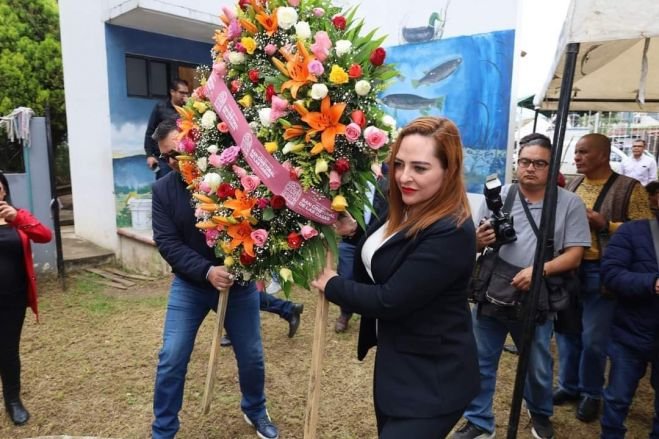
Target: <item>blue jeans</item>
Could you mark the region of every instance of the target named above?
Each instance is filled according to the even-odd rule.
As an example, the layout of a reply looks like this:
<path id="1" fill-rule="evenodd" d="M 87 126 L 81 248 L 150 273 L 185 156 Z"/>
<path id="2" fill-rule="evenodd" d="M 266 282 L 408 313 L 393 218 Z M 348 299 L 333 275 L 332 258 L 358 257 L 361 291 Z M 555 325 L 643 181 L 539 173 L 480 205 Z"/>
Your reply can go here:
<path id="1" fill-rule="evenodd" d="M 163 345 L 159 355 L 154 394 L 154 411 L 155 419 L 152 426 L 153 439 L 173 438 L 180 427 L 178 415 L 182 405 L 185 379 L 188 364 L 198 330 L 203 320 L 211 309 L 216 310 L 219 294 L 211 289 L 201 288 L 176 276 L 171 284 L 163 333 Z M 254 283 L 243 286 L 235 284 L 230 290 L 225 323 L 225 328 L 233 343 L 233 348 L 238 365 L 240 390 L 242 394 L 241 405 L 242 411 L 252 419 L 265 414 L 264 371 L 264 360 L 260 333 L 259 298 Z"/>
<path id="2" fill-rule="evenodd" d="M 583 261 L 580 269 L 582 316 L 583 331 L 581 335 L 556 333 L 556 338 L 559 355 L 559 374 L 558 387 L 573 395 L 579 394 L 597 399 L 601 398 L 604 380 L 606 357 L 606 347 L 610 337 L 610 329 L 616 301 L 602 296 L 600 285 L 600 266 L 599 261 Z"/>
<path id="3" fill-rule="evenodd" d="M 356 246 L 342 241 L 338 244 L 339 256 L 337 268 L 337 273 L 343 278 L 352 280 L 354 272 L 354 262 Z M 341 313 L 345 315 L 351 315 L 352 311 L 341 307 Z"/>
<path id="4" fill-rule="evenodd" d="M 481 390 L 478 396 L 473 399 L 465 411 L 464 416 L 471 423 L 489 432 L 495 431 L 495 420 L 492 408 L 498 365 L 507 334 L 510 333 L 516 345 L 521 346 L 523 324 L 521 320 L 512 320 L 506 321 L 487 316 L 478 316 L 476 306 L 472 310 L 473 329 L 477 344 L 481 386 Z M 552 387 L 552 375 L 553 361 L 549 349 L 553 326 L 553 320 L 548 320 L 544 323 L 536 326 L 535 335 L 532 343 L 527 376 L 525 381 L 524 396 L 528 409 L 533 413 L 548 416 L 553 416 Z"/>
<path id="5" fill-rule="evenodd" d="M 656 353 L 644 355 L 614 341 L 609 344 L 608 353 L 611 363 L 608 382 L 603 394 L 604 398 L 603 413 L 601 420 L 602 439 L 624 439 L 627 430 L 624 424 L 627 415 L 640 379 L 645 375 L 647 364 L 650 363 L 652 367 L 650 380 L 655 393 L 654 407 L 655 411 L 652 430 L 649 438 L 659 438 L 659 393 L 659 360 Z"/>
<path id="6" fill-rule="evenodd" d="M 259 303 L 260 310 L 272 313 L 279 315 L 283 319 L 289 321 L 292 315 L 293 302 L 287 300 L 283 300 L 276 297 L 265 292 L 259 292 L 260 305 Z"/>

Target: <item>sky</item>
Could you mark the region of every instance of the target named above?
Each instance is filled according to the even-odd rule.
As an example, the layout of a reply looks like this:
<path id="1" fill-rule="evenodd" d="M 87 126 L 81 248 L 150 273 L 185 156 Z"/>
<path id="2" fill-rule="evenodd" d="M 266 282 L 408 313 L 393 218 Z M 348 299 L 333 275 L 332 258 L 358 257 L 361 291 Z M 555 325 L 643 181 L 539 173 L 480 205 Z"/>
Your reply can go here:
<path id="1" fill-rule="evenodd" d="M 518 55 L 523 50 L 527 54 L 520 59 L 517 80 L 517 97 L 521 98 L 537 93 L 547 78 L 556 53 L 556 46 L 570 0 L 518 0 L 518 6 L 520 10 L 520 17 L 518 29 L 519 35 Z"/>

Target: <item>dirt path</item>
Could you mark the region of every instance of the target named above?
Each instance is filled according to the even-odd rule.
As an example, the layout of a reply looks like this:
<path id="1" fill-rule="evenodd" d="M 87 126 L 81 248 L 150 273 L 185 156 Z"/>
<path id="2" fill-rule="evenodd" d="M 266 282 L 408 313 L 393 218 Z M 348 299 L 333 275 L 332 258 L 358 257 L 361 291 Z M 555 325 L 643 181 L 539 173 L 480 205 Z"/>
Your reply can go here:
<path id="1" fill-rule="evenodd" d="M 78 275 L 67 293 L 61 291 L 55 282 L 41 284 L 41 324 L 35 324 L 33 316 L 28 315 L 22 341 L 23 383 L 23 400 L 33 416 L 28 425 L 19 428 L 12 426 L 5 415 L 0 417 L 0 438 L 30 438 L 55 435 L 88 436 L 119 438 L 148 438 L 150 432 L 152 393 L 169 279 L 148 283 L 143 281 L 127 292 L 112 290 L 96 285 L 92 275 Z M 358 322 L 354 319 L 347 334 L 334 334 L 332 324 L 339 310 L 331 306 L 322 390 L 319 438 L 375 438 L 375 427 L 371 401 L 372 353 L 364 363 L 356 360 L 355 351 Z M 270 414 L 279 426 L 282 438 L 302 438 L 314 311 L 313 296 L 298 289 L 293 298 L 306 304 L 298 334 L 292 339 L 287 338 L 288 324 L 277 316 L 261 313 L 266 362 L 266 387 Z M 189 368 L 179 438 L 253 438 L 256 434 L 243 422 L 240 410 L 235 362 L 230 349 L 223 349 L 211 414 L 202 416 L 200 410 L 213 321 L 209 317 L 202 326 Z M 633 438 L 647 437 L 652 420 L 653 395 L 646 377 L 642 383 L 627 424 Z M 516 357 L 503 353 L 495 404 L 499 437 L 505 437 L 506 412 L 512 390 Z M 585 425 L 574 419 L 574 407 L 559 407 L 554 418 L 558 438 L 594 438 L 599 436 L 599 424 Z M 522 415 L 519 438 L 530 437 L 527 415 Z"/>

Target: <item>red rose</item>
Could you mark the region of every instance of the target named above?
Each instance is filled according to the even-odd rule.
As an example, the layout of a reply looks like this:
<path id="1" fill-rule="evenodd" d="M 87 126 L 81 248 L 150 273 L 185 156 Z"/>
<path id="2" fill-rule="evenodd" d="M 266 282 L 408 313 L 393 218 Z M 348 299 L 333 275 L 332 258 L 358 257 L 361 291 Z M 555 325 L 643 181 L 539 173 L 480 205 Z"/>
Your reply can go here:
<path id="1" fill-rule="evenodd" d="M 273 209 L 281 209 L 286 206 L 285 205 L 285 200 L 282 196 L 278 195 L 274 195 L 271 199 L 270 201 L 270 205 L 271 205 Z"/>
<path id="2" fill-rule="evenodd" d="M 254 69 L 250 69 L 248 73 L 249 79 L 255 84 L 259 82 L 259 74 L 258 70 Z"/>
<path id="3" fill-rule="evenodd" d="M 348 159 L 343 157 L 341 157 L 335 161 L 334 169 L 335 169 L 337 173 L 342 174 L 346 172 L 350 169 L 350 163 Z"/>
<path id="4" fill-rule="evenodd" d="M 243 10 L 245 10 L 249 5 L 250 7 L 250 0 L 239 0 L 239 7 Z"/>
<path id="5" fill-rule="evenodd" d="M 358 64 L 353 64 L 349 69 L 348 74 L 350 78 L 356 79 L 361 77 L 362 75 L 362 67 Z"/>
<path id="6" fill-rule="evenodd" d="M 350 117 L 352 121 L 358 125 L 363 129 L 366 125 L 366 118 L 362 110 L 356 110 L 351 113 Z"/>
<path id="7" fill-rule="evenodd" d="M 223 199 L 230 197 L 234 197 L 235 195 L 235 188 L 233 187 L 228 183 L 221 183 L 218 188 L 216 192 L 218 196 L 219 197 Z"/>
<path id="8" fill-rule="evenodd" d="M 301 235 L 295 232 L 291 232 L 287 237 L 287 241 L 288 245 L 291 249 L 299 249 L 302 243 L 302 239 Z"/>
<path id="9" fill-rule="evenodd" d="M 347 21 L 346 23 L 346 18 L 340 15 L 337 15 L 332 18 L 332 22 L 335 28 L 339 30 L 344 30 L 346 27 Z"/>
<path id="10" fill-rule="evenodd" d="M 296 169 L 292 169 L 290 170 L 289 171 L 289 176 L 292 181 L 299 181 L 299 179 L 296 171 L 294 170 Z"/>
<path id="11" fill-rule="evenodd" d="M 369 59 L 372 65 L 377 66 L 379 66 L 383 64 L 386 56 L 386 52 L 384 48 L 380 47 L 379 47 L 372 51 Z"/>
<path id="12" fill-rule="evenodd" d="M 234 80 L 232 81 L 231 82 L 231 91 L 234 95 L 235 94 L 239 91 L 241 86 L 241 82 L 238 80 Z"/>
<path id="13" fill-rule="evenodd" d="M 239 259 L 241 264 L 244 266 L 250 265 L 255 262 L 256 258 L 255 256 L 251 256 L 245 252 L 243 251 L 240 255 Z"/>
<path id="14" fill-rule="evenodd" d="M 266 88 L 265 95 L 265 99 L 267 103 L 271 103 L 272 99 L 272 98 L 276 93 L 273 85 L 271 84 L 269 84 Z"/>
<path id="15" fill-rule="evenodd" d="M 201 138 L 201 134 L 199 130 L 195 128 L 191 128 L 188 133 L 188 137 L 195 142 L 198 142 Z"/>

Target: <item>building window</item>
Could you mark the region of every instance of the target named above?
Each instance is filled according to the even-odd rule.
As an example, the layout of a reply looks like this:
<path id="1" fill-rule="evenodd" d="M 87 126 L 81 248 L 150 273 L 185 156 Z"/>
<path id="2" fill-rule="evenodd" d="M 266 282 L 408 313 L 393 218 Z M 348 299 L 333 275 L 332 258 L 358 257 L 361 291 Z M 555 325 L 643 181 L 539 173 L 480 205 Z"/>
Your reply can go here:
<path id="1" fill-rule="evenodd" d="M 169 60 L 158 59 L 135 55 L 126 55 L 126 73 L 127 95 L 133 97 L 156 98 L 161 98 L 169 96 L 169 84 L 172 79 L 179 78 L 188 80 L 192 87 L 192 82 L 189 81 L 196 66 L 192 64 Z"/>

